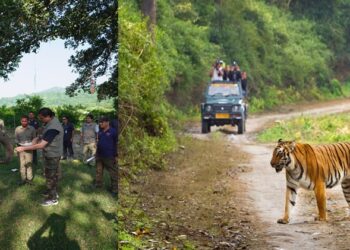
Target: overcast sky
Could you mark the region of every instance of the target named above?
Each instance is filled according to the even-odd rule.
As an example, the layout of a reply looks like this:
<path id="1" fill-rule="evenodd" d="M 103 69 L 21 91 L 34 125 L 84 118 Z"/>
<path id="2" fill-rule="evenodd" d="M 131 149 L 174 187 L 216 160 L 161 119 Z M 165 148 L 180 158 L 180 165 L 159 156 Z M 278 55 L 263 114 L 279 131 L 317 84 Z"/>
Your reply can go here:
<path id="1" fill-rule="evenodd" d="M 77 75 L 71 71 L 74 69 L 68 66 L 68 60 L 75 51 L 64 48 L 64 42 L 61 40 L 58 40 L 42 44 L 36 55 L 33 53 L 24 55 L 18 68 L 15 72 L 11 74 L 8 81 L 0 80 L 0 97 L 11 97 L 20 94 L 29 94 L 45 90 L 54 87 L 65 87 L 71 84 L 75 79 Z"/>

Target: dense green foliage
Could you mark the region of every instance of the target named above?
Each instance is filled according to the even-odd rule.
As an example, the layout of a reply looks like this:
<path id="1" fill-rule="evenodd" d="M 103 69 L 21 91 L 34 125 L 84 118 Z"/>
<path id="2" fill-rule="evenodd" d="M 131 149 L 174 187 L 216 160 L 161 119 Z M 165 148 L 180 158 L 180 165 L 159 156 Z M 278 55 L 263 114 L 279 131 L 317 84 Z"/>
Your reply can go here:
<path id="1" fill-rule="evenodd" d="M 350 26 L 349 11 L 350 3 L 348 0 L 322 1 L 313 0 L 309 1 L 302 1 L 292 1 L 288 9 L 298 18 L 305 18 L 313 21 L 316 23 L 315 28 L 321 39 L 333 53 L 333 59 L 330 65 L 335 71 L 338 77 L 345 78 L 349 77 L 349 72 L 345 69 L 350 66 L 350 56 L 349 58 L 350 49 L 348 45 L 350 41 L 349 24 Z"/>
<path id="2" fill-rule="evenodd" d="M 117 28 L 117 1 L 113 0 L 98 1 L 90 0 L 78 1 L 74 0 L 62 1 L 32 0 L 24 0 L 20 1 L 10 0 L 0 2 L 0 10 L 2 14 L 0 18 L 1 27 L 0 32 L 0 43 L 2 52 L 0 60 L 0 77 L 8 78 L 8 74 L 12 72 L 16 69 L 21 58 L 24 53 L 34 52 L 40 47 L 39 43 L 59 38 L 66 40 L 65 46 L 77 49 L 76 54 L 70 58 L 69 64 L 74 67 L 79 76 L 71 86 L 67 88 L 67 93 L 73 95 L 78 91 L 82 90 L 88 92 L 90 88 L 90 84 L 91 78 L 98 77 L 103 77 L 103 83 L 99 85 L 97 90 L 99 99 L 110 98 L 115 98 L 117 95 Z"/>
<path id="3" fill-rule="evenodd" d="M 120 40 L 119 57 L 119 118 L 121 123 L 120 140 L 120 155 L 121 165 L 126 165 L 132 167 L 143 165 L 145 162 L 148 166 L 161 167 L 164 153 L 170 150 L 174 147 L 174 137 L 168 124 L 169 108 L 164 98 L 164 93 L 168 86 L 169 77 L 163 66 L 167 64 L 163 55 L 157 51 L 157 47 L 153 42 L 151 37 L 147 32 L 146 22 L 141 19 L 135 8 L 129 1 L 120 1 L 119 6 L 119 33 Z"/>
<path id="4" fill-rule="evenodd" d="M 167 92 L 168 100 L 182 108 L 197 105 L 201 100 L 204 87 L 209 79 L 208 74 L 211 65 L 216 58 L 222 58 L 226 63 L 230 63 L 234 60 L 238 61 L 242 69 L 248 72 L 248 85 L 252 110 L 263 110 L 284 103 L 291 103 L 302 100 L 318 99 L 333 98 L 342 94 L 333 78 L 343 80 L 346 75 L 344 69 L 350 54 L 346 45 L 348 40 L 346 8 L 350 6 L 350 1 L 341 0 L 330 3 L 323 1 L 249 1 L 227 0 L 219 1 L 157 0 L 157 51 L 164 55 L 165 61 L 161 64 L 169 77 L 170 87 Z"/>
<path id="5" fill-rule="evenodd" d="M 310 143 L 314 144 L 338 142 L 350 141 L 350 126 L 349 128 L 350 118 L 348 114 L 338 114 L 336 115 L 328 115 L 320 117 L 301 116 L 289 121 L 278 121 L 270 128 L 264 131 L 258 135 L 258 139 L 262 142 L 277 142 L 281 138 L 284 140 L 293 140 L 300 141 L 304 143 Z"/>

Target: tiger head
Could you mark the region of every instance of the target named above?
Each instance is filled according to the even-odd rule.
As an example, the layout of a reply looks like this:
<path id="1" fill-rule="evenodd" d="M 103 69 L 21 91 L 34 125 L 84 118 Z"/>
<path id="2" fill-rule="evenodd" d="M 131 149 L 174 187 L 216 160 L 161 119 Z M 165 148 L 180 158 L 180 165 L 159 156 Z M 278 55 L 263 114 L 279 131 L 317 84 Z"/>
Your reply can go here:
<path id="1" fill-rule="evenodd" d="M 292 161 L 290 154 L 294 151 L 295 147 L 295 141 L 284 141 L 280 139 L 279 138 L 278 143 L 273 152 L 271 161 L 270 162 L 271 166 L 278 172 L 282 171 L 283 168 L 287 168 L 290 164 Z"/>

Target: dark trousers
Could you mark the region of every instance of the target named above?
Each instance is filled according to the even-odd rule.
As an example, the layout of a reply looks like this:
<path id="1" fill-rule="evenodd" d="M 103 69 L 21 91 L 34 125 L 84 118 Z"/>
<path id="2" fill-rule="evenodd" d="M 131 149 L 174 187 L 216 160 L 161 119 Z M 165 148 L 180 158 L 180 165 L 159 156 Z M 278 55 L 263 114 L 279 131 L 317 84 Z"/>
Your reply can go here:
<path id="1" fill-rule="evenodd" d="M 66 157 L 73 157 L 74 154 L 72 145 L 72 141 L 70 140 L 64 140 L 63 145 L 63 156 Z"/>
<path id="2" fill-rule="evenodd" d="M 59 161 L 60 163 L 60 157 L 44 157 L 44 161 L 45 173 L 46 180 L 47 190 L 49 194 L 49 199 L 57 199 L 57 189 L 60 172 Z"/>
<path id="3" fill-rule="evenodd" d="M 111 191 L 117 193 L 118 193 L 118 172 L 116 160 L 115 158 L 101 158 L 97 157 L 96 160 L 96 176 L 95 183 L 97 187 L 102 187 L 103 185 L 103 175 L 104 169 L 108 170 L 109 174 L 110 174 L 111 186 Z"/>
<path id="4" fill-rule="evenodd" d="M 33 150 L 32 153 L 33 151 L 33 161 L 32 161 L 34 165 L 37 165 L 38 162 L 37 157 L 37 150 Z"/>

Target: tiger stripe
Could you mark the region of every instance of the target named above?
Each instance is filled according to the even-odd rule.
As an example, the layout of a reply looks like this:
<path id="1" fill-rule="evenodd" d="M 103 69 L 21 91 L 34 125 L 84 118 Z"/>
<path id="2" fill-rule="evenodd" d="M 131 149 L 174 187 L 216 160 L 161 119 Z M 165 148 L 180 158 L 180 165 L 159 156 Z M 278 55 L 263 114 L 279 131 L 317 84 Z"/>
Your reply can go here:
<path id="1" fill-rule="evenodd" d="M 299 187 L 309 190 L 313 190 L 315 194 L 319 213 L 318 220 L 327 220 L 326 207 L 326 188 L 332 188 L 340 183 L 345 198 L 350 207 L 350 176 L 348 176 L 350 165 L 350 143 L 345 142 L 313 146 L 308 144 L 298 143 L 291 141 L 284 141 L 280 139 L 273 151 L 272 158 L 270 164 L 279 173 L 282 169 L 286 169 L 286 193 L 285 212 L 283 218 L 277 221 L 284 224 L 289 222 L 289 213 L 291 206 L 295 206 L 297 191 Z"/>

